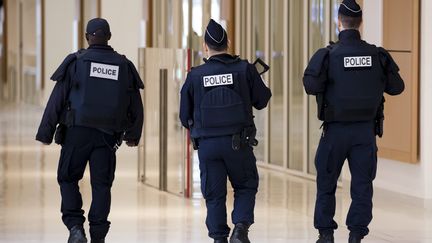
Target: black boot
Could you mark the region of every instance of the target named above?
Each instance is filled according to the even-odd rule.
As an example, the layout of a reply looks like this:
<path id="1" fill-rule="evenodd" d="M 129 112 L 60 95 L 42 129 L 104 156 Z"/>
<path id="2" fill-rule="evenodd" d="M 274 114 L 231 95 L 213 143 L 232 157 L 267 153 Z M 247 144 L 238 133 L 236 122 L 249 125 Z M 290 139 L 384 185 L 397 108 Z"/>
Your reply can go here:
<path id="1" fill-rule="evenodd" d="M 239 224 L 236 224 L 232 234 L 230 238 L 230 243 L 250 243 L 250 241 L 248 237 L 248 230 L 249 226 L 245 224 L 241 223 L 237 223 Z"/>
<path id="2" fill-rule="evenodd" d="M 215 243 L 228 243 L 227 238 L 223 238 L 219 239 L 215 239 L 214 242 Z"/>
<path id="3" fill-rule="evenodd" d="M 317 243 L 334 243 L 334 238 L 333 234 L 321 234 L 320 233 L 319 238 L 316 242 Z"/>
<path id="4" fill-rule="evenodd" d="M 91 243 L 105 243 L 105 239 L 91 239 Z"/>
<path id="5" fill-rule="evenodd" d="M 77 226 L 73 226 L 70 230 L 70 235 L 68 241 L 68 243 L 87 243 L 87 238 L 86 238 L 83 226 L 79 225 L 75 225 Z"/>
<path id="6" fill-rule="evenodd" d="M 352 243 L 361 243 L 362 238 L 358 236 L 352 235 L 349 236 L 349 241 L 347 242 Z"/>

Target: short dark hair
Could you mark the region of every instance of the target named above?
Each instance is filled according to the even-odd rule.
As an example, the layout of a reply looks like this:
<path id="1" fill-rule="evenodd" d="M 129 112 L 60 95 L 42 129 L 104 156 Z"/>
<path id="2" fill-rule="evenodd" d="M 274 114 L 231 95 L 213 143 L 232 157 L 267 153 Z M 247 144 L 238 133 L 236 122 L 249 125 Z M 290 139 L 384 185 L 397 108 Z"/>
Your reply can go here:
<path id="1" fill-rule="evenodd" d="M 210 44 L 206 42 L 206 44 L 208 47 L 210 49 L 217 52 L 227 51 L 228 49 L 228 44 L 227 42 L 224 44 L 220 46 L 215 46 Z"/>
<path id="2" fill-rule="evenodd" d="M 362 23 L 363 19 L 362 17 L 354 17 L 348 16 L 341 14 L 339 14 L 339 18 L 342 24 L 345 29 L 359 29 Z"/>

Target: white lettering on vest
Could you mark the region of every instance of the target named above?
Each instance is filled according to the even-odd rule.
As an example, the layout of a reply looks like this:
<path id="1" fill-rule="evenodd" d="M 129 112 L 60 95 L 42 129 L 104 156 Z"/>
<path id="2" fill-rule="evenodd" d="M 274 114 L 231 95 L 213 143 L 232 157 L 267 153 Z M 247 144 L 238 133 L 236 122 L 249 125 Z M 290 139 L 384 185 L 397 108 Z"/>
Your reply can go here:
<path id="1" fill-rule="evenodd" d="M 355 68 L 368 67 L 372 67 L 372 57 L 370 56 L 357 56 L 355 57 L 344 57 L 344 67 L 347 68 Z"/>
<path id="2" fill-rule="evenodd" d="M 212 87 L 217 86 L 232 85 L 233 83 L 233 76 L 230 72 L 230 74 L 225 74 L 209 76 L 204 76 L 203 79 L 203 83 L 204 87 Z"/>
<path id="3" fill-rule="evenodd" d="M 97 63 L 93 63 L 92 61 L 90 69 L 90 77 L 104 78 L 105 79 L 118 80 L 118 76 L 119 66 L 105 64 Z"/>

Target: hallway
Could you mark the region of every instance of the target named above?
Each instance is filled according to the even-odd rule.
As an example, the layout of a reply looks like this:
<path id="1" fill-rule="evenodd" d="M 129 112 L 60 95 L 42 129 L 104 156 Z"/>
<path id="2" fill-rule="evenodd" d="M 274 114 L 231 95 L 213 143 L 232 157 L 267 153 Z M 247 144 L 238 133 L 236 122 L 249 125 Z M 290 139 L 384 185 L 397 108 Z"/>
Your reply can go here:
<path id="1" fill-rule="evenodd" d="M 38 107 L 17 105 L 1 105 L 0 113 L 0 242 L 42 242 L 46 243 L 66 242 L 68 233 L 61 221 L 59 189 L 56 180 L 57 161 L 60 149 L 57 145 L 43 146 L 35 141 L 34 137 L 41 115 L 42 109 Z M 144 242 L 210 242 L 205 226 L 205 205 L 202 198 L 186 199 L 157 190 L 138 183 L 136 179 L 137 154 L 135 150 L 122 146 L 118 153 L 116 179 L 114 183 L 112 207 L 110 218 L 112 223 L 107 242 L 121 242 L 125 243 Z M 250 238 L 254 243 L 276 242 L 311 243 L 316 241 L 317 233 L 313 228 L 313 211 L 315 191 L 315 185 L 313 181 L 298 178 L 282 173 L 260 169 L 260 190 L 257 197 L 256 214 L 256 223 L 251 227 Z M 374 220 L 370 227 L 371 233 L 364 242 L 423 243 L 432 242 L 432 207 L 429 202 L 426 208 L 422 200 L 383 191 L 377 190 L 375 196 Z M 336 235 L 336 242 L 345 242 L 348 232 L 343 223 L 350 203 L 348 188 L 339 189 L 337 196 L 338 205 L 336 219 L 341 226 Z M 91 199 L 88 171 L 81 184 L 86 213 Z M 231 192 L 228 201 L 232 200 Z"/>

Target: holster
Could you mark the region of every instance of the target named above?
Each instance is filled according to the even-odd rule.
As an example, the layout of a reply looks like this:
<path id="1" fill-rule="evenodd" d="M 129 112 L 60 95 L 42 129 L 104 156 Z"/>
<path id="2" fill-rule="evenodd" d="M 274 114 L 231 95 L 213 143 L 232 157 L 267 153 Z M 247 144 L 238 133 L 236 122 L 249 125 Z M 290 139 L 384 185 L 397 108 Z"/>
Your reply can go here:
<path id="1" fill-rule="evenodd" d="M 234 134 L 232 137 L 232 149 L 236 151 L 247 145 L 250 146 L 256 146 L 258 145 L 258 141 L 256 138 L 256 131 L 257 131 L 255 126 L 248 126 L 243 129 L 240 134 Z"/>
<path id="2" fill-rule="evenodd" d="M 194 138 L 191 138 L 191 142 L 194 150 L 198 150 L 199 148 L 199 146 L 198 139 Z"/>
<path id="3" fill-rule="evenodd" d="M 383 118 L 375 121 L 375 135 L 376 135 L 381 138 L 383 136 L 384 128 L 384 116 Z"/>
<path id="4" fill-rule="evenodd" d="M 65 144 L 64 143 L 66 132 L 67 126 L 63 124 L 58 124 L 56 128 L 54 140 L 56 144 L 61 145 Z"/>
<path id="5" fill-rule="evenodd" d="M 125 134 L 124 132 L 120 132 L 120 133 L 115 134 L 116 140 L 116 142 L 113 147 L 114 151 L 118 150 L 120 147 L 122 145 Z"/>
<path id="6" fill-rule="evenodd" d="M 384 113 L 384 107 L 385 99 L 386 98 L 382 97 L 382 101 L 378 109 L 377 114 L 375 120 L 375 135 L 376 135 L 381 138 L 383 136 L 384 128 L 384 118 L 385 120 Z"/>
<path id="7" fill-rule="evenodd" d="M 322 121 L 325 121 L 325 104 L 324 93 L 320 93 L 316 95 L 317 106 L 318 114 L 318 119 Z"/>
<path id="8" fill-rule="evenodd" d="M 68 109 L 65 114 L 65 119 L 64 117 L 65 121 L 64 122 L 67 127 L 71 127 L 74 126 L 75 115 L 75 111 L 71 109 Z"/>

